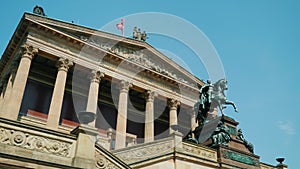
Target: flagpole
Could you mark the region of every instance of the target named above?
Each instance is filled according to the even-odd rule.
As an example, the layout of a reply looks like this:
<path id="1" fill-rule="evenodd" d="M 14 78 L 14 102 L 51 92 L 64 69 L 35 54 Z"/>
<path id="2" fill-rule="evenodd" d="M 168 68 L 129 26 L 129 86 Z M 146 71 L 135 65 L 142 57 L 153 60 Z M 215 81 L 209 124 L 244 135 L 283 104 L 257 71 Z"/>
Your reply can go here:
<path id="1" fill-rule="evenodd" d="M 121 21 L 121 23 L 117 23 L 116 25 L 117 29 L 122 31 L 122 35 L 124 38 L 124 27 L 125 29 L 124 24 L 125 26 L 124 18 L 122 18 Z"/>
<path id="2" fill-rule="evenodd" d="M 123 24 L 122 35 L 124 38 L 125 25 L 125 19 L 123 17 Z"/>

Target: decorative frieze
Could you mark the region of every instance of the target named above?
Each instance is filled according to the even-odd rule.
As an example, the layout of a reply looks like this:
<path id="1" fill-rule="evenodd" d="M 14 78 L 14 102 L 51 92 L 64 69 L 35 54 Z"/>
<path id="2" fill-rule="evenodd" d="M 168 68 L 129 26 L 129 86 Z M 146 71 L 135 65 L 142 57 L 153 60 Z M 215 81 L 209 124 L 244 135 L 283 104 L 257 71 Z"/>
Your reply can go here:
<path id="1" fill-rule="evenodd" d="M 148 158 L 157 156 L 159 154 L 169 150 L 172 149 L 172 143 L 170 142 L 166 142 L 164 143 L 158 144 L 145 147 L 142 147 L 138 149 L 134 149 L 120 154 L 116 154 L 117 158 L 118 157 L 127 163 L 131 163 L 134 162 Z"/>
<path id="2" fill-rule="evenodd" d="M 215 152 L 210 151 L 212 150 L 205 150 L 204 148 L 188 145 L 190 144 L 183 144 L 183 146 L 182 147 L 184 152 L 198 157 L 214 161 L 216 161 L 217 157 L 217 153 Z"/>
<path id="3" fill-rule="evenodd" d="M 4 144 L 8 145 L 15 146 L 31 150 L 36 151 L 53 154 L 61 156 L 67 157 L 70 155 L 71 147 L 71 143 L 66 142 L 59 140 L 55 140 L 50 138 L 44 137 L 21 131 L 19 131 L 3 128 L 1 126 L 0 131 L 0 144 Z"/>
<path id="4" fill-rule="evenodd" d="M 142 160 L 151 158 L 152 157 L 156 157 L 160 154 L 162 154 L 166 152 L 166 151 L 173 150 L 173 144 L 171 139 L 170 141 L 154 144 L 152 144 L 148 146 L 141 147 L 129 150 L 125 152 L 118 153 L 114 154 L 119 158 L 121 159 L 128 164 Z"/>
<path id="5" fill-rule="evenodd" d="M 119 45 L 115 43 L 108 43 L 100 42 L 96 37 L 92 37 L 88 38 L 84 36 L 80 36 L 80 39 L 90 44 L 106 50 L 116 54 L 123 57 L 128 60 L 136 63 L 164 75 L 172 78 L 181 82 L 191 85 L 195 87 L 195 85 L 190 83 L 175 72 L 174 72 L 166 67 L 163 63 L 158 62 L 151 59 L 151 56 L 147 55 L 144 49 L 142 50 L 141 50 L 137 48 L 130 48 Z"/>

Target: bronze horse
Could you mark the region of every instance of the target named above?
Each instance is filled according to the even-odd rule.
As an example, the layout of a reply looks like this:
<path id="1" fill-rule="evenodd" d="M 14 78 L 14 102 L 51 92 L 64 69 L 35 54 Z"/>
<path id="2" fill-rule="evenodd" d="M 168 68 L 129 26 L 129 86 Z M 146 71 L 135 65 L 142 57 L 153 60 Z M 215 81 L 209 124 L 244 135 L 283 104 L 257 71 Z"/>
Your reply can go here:
<path id="1" fill-rule="evenodd" d="M 213 110 L 215 108 L 219 108 L 220 112 L 221 110 L 222 115 L 224 115 L 223 110 L 224 109 L 223 105 L 232 105 L 236 112 L 238 112 L 238 111 L 234 103 L 234 102 L 227 100 L 224 91 L 229 89 L 227 87 L 227 82 L 225 79 L 221 79 L 214 84 L 210 84 L 210 81 L 200 89 L 200 93 L 199 100 L 194 106 L 194 109 L 197 114 L 196 122 L 198 121 L 202 123 L 204 123 L 206 120 L 208 112 Z"/>

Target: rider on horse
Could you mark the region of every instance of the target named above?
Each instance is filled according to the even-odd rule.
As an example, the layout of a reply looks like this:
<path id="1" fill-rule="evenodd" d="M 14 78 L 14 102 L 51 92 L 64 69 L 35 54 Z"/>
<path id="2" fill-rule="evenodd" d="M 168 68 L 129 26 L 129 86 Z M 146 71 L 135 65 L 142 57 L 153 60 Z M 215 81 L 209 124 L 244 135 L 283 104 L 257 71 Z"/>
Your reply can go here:
<path id="1" fill-rule="evenodd" d="M 220 80 L 213 84 L 212 85 L 210 79 L 209 81 L 208 79 L 206 84 L 200 88 L 199 93 L 200 93 L 199 100 L 194 106 L 195 111 L 197 115 L 197 117 L 196 121 L 198 121 L 202 123 L 205 123 L 207 116 L 208 112 L 215 108 L 219 108 L 222 114 L 223 114 L 223 104 L 229 104 L 233 106 L 237 113 L 237 109 L 235 105 L 232 101 L 227 100 L 224 91 L 227 90 L 227 81 L 224 79 L 220 79 Z"/>
<path id="2" fill-rule="evenodd" d="M 212 101 L 212 96 L 213 88 L 214 86 L 212 85 L 210 80 L 207 80 L 207 83 L 202 87 L 201 88 L 199 91 L 201 97 L 204 97 L 199 100 L 201 105 L 204 105 L 206 101 L 209 103 L 213 102 Z"/>

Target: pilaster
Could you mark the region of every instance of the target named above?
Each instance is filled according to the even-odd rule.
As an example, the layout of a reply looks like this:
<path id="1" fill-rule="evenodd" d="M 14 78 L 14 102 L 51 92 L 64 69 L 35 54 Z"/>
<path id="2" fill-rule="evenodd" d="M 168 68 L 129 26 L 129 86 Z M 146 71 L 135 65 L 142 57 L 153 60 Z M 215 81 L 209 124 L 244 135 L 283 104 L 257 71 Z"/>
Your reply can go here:
<path id="1" fill-rule="evenodd" d="M 80 124 L 79 126 L 74 129 L 71 133 L 77 135 L 77 139 L 75 152 L 75 156 L 73 159 L 73 165 L 74 167 L 85 168 L 95 168 L 95 147 L 96 135 L 98 134 L 98 130 L 95 128 L 85 124 Z"/>

